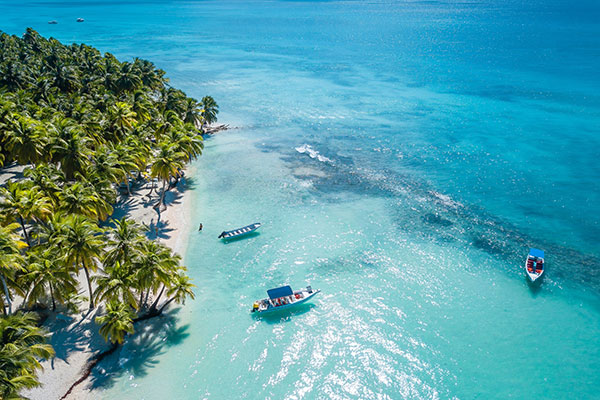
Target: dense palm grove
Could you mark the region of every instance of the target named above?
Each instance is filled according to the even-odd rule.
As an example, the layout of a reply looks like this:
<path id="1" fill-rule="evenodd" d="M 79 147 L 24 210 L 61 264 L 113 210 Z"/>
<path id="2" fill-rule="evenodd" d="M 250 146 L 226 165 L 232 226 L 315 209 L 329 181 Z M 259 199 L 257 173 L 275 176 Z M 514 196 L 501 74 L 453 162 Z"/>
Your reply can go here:
<path id="1" fill-rule="evenodd" d="M 146 237 L 143 227 L 130 219 L 110 221 L 119 183 L 129 191 L 129 181 L 146 173 L 162 182 L 157 208 L 164 207 L 164 196 L 172 181 L 178 179 L 184 164 L 201 154 L 203 146 L 201 133 L 205 125 L 215 121 L 218 108 L 213 99 L 205 96 L 200 103 L 168 85 L 164 73 L 148 61 L 119 62 L 114 56 L 85 45 L 64 45 L 54 39 L 45 39 L 29 28 L 22 38 L 5 34 L 0 35 L 0 166 L 27 165 L 23 179 L 8 182 L 0 188 L 0 302 L 4 315 L 0 320 L 0 398 L 18 397 L 19 390 L 37 385 L 38 358 L 52 357 L 52 348 L 45 343 L 45 334 L 36 324 L 35 314 L 24 311 L 42 305 L 51 309 L 75 310 L 83 297 L 90 309 L 102 304 L 103 314 L 96 318 L 103 336 L 118 344 L 132 331 L 135 318 L 159 313 L 171 302 L 181 303 L 188 297 L 193 297 L 192 285 L 178 255 L 163 245 Z M 79 273 L 86 278 L 84 291 L 77 286 Z"/>

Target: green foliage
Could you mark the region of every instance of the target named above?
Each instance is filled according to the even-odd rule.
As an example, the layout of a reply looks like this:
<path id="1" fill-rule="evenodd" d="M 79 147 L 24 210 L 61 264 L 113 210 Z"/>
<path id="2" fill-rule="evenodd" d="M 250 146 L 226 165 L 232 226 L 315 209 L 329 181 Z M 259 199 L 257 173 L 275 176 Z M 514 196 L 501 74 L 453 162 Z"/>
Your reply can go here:
<path id="1" fill-rule="evenodd" d="M 112 214 L 117 195 L 116 186 L 145 171 L 163 181 L 160 203 L 164 203 L 164 195 L 172 179 L 179 179 L 184 164 L 201 155 L 203 150 L 202 129 L 217 120 L 218 106 L 212 97 L 206 95 L 200 102 L 167 85 L 165 73 L 146 60 L 136 59 L 126 63 L 84 44 L 64 45 L 54 39 L 46 39 L 30 28 L 21 38 L 0 32 L 0 165 L 27 164 L 23 180 L 6 182 L 0 189 L 0 306 L 5 315 L 0 320 L 0 398 L 18 398 L 19 390 L 38 385 L 36 371 L 40 368 L 39 359 L 52 356 L 52 348 L 45 344 L 45 335 L 30 314 L 12 314 L 12 300 L 16 294 L 25 300 L 25 305 L 49 302 L 53 309 L 70 305 L 78 291 L 76 277 L 82 269 L 87 279 L 90 309 L 94 307 L 94 300 L 105 303 L 107 313 L 96 318 L 103 336 L 114 343 L 122 343 L 126 334 L 133 332 L 133 320 L 137 312 L 160 312 L 172 302 L 179 303 L 194 295 L 180 257 L 164 246 L 146 238 L 138 224 L 128 219 L 113 222 L 114 227 L 102 230 L 98 225 Z"/>
<path id="2" fill-rule="evenodd" d="M 96 317 L 96 321 L 100 326 L 100 334 L 107 340 L 109 340 L 113 343 L 122 343 L 124 339 L 125 334 L 134 332 L 133 323 L 134 314 L 128 305 L 117 301 L 111 301 L 106 304 L 106 313 L 102 316 Z"/>
<path id="3" fill-rule="evenodd" d="M 46 333 L 35 325 L 36 319 L 32 313 L 18 313 L 0 318 L 0 398 L 6 399 L 13 398 L 20 398 L 19 391 L 26 388 L 31 388 L 40 385 L 36 375 L 37 370 L 41 369 L 39 358 L 51 358 L 55 354 L 51 346 L 46 343 Z"/>

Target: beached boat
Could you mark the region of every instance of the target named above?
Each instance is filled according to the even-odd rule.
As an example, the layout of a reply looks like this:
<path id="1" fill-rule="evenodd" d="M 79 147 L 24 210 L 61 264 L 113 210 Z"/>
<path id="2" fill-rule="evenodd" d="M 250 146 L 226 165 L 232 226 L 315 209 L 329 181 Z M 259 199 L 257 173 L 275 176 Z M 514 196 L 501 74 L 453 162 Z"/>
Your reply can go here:
<path id="1" fill-rule="evenodd" d="M 525 267 L 525 271 L 530 281 L 534 282 L 541 277 L 544 271 L 544 251 L 537 249 L 531 248 L 526 260 Z"/>
<path id="2" fill-rule="evenodd" d="M 289 285 L 277 288 L 271 289 L 267 291 L 269 297 L 261 300 L 255 301 L 251 310 L 254 313 L 267 313 L 287 309 L 306 302 L 316 295 L 321 290 L 313 290 L 311 286 L 307 286 L 304 290 L 293 291 Z"/>
<path id="3" fill-rule="evenodd" d="M 223 231 L 218 237 L 218 238 L 226 240 L 237 238 L 246 235 L 255 231 L 261 226 L 261 223 L 253 223 L 253 224 L 237 229 L 229 231 Z"/>

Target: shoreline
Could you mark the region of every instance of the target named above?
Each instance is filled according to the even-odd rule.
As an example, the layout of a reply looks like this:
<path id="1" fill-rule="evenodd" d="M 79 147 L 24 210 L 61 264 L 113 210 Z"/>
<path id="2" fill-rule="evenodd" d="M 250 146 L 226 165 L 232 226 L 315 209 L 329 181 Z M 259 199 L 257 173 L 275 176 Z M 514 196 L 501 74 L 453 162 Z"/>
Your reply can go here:
<path id="1" fill-rule="evenodd" d="M 112 347 L 99 335 L 99 327 L 94 320 L 101 308 L 98 307 L 90 312 L 84 310 L 69 316 L 57 312 L 51 313 L 43 325 L 50 333 L 50 342 L 56 350 L 55 358 L 41 362 L 43 370 L 39 372 L 40 387 L 22 391 L 22 395 L 33 400 L 60 399 L 65 395 L 73 383 L 77 381 L 92 358 Z M 159 219 L 156 211 L 152 208 L 157 196 L 148 201 L 146 184 L 141 185 L 133 190 L 131 196 L 120 196 L 113 213 L 114 218 L 130 217 L 140 224 L 145 224 L 151 228 L 148 237 L 159 241 L 181 256 L 183 265 L 185 265 L 185 253 L 191 229 L 191 209 L 190 205 L 192 190 L 187 181 L 191 169 L 189 163 L 184 170 L 187 175 L 165 195 L 166 210 L 162 211 Z M 94 399 L 97 389 L 91 387 L 92 374 L 77 385 L 65 399 Z M 80 288 L 85 289 L 84 277 L 79 275 Z M 136 333 L 145 329 L 144 323 L 136 325 Z M 158 228 L 158 238 L 151 230 Z"/>

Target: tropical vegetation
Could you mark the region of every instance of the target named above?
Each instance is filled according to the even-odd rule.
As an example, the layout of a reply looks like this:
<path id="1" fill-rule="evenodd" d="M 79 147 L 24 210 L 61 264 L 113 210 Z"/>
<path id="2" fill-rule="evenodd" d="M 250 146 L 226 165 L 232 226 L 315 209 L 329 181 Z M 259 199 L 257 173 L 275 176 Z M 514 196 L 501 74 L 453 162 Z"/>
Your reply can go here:
<path id="1" fill-rule="evenodd" d="M 202 154 L 204 129 L 217 120 L 218 106 L 210 96 L 195 100 L 169 85 L 165 73 L 148 61 L 138 59 L 122 62 L 109 53 L 102 54 L 95 48 L 82 44 L 65 45 L 52 38 L 46 39 L 30 28 L 20 37 L 0 33 L 0 167 L 24 165 L 23 179 L 6 181 L 0 188 L 0 303 L 3 315 L 0 319 L 0 398 L 17 397 L 20 390 L 38 385 L 36 372 L 40 367 L 39 360 L 53 355 L 33 314 L 22 311 L 41 306 L 65 312 L 79 306 L 79 300 L 85 298 L 88 310 L 102 305 L 102 313 L 96 319 L 102 335 L 113 343 L 122 343 L 126 335 L 133 333 L 134 320 L 159 314 L 170 304 L 193 298 L 193 287 L 179 256 L 163 245 L 148 238 L 142 226 L 130 219 L 110 220 L 120 188 L 124 195 L 131 193 L 130 182 L 141 177 L 154 178 L 162 182 L 156 208 L 165 207 L 165 194 L 180 177 L 184 165 Z M 78 282 L 78 276 L 83 276 L 83 289 Z"/>

